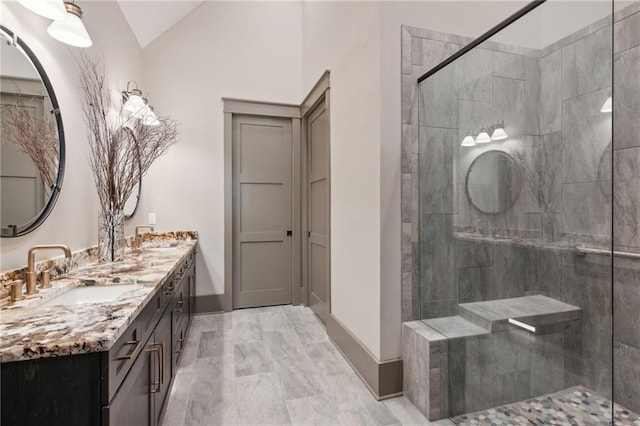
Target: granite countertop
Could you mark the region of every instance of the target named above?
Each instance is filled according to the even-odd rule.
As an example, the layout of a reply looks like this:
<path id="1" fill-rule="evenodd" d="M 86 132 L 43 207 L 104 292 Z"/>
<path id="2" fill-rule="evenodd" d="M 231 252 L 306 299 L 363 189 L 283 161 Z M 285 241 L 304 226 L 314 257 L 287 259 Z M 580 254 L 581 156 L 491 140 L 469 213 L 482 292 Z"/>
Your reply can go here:
<path id="1" fill-rule="evenodd" d="M 126 261 L 114 263 L 100 263 L 93 261 L 51 282 L 53 287 L 40 290 L 37 294 L 0 310 L 0 351 L 2 363 L 40 358 L 93 352 L 108 351 L 178 266 L 186 258 L 197 243 L 196 239 L 181 240 L 166 240 L 145 242 L 140 249 L 127 249 Z M 83 303 L 68 305 L 42 306 L 46 302 L 74 287 L 91 285 L 100 286 L 113 286 L 122 284 L 136 284 L 135 288 L 126 292 L 113 301 L 98 303 Z"/>

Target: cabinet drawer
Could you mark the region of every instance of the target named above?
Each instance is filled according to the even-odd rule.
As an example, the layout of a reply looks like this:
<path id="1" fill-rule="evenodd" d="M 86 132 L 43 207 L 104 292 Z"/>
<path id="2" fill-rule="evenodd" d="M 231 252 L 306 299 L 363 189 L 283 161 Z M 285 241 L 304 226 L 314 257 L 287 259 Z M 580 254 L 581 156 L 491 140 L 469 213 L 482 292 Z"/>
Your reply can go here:
<path id="1" fill-rule="evenodd" d="M 141 321 L 135 320 L 123 334 L 107 354 L 108 358 L 108 396 L 106 402 L 110 401 L 113 396 L 137 358 L 143 351 L 145 340 L 145 333 Z"/>

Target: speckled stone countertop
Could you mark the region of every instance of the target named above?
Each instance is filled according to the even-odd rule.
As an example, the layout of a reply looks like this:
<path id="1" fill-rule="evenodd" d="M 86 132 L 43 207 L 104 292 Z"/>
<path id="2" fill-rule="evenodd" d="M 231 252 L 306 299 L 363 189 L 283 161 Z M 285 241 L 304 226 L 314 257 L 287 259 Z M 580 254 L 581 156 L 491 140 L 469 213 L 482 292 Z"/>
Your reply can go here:
<path id="1" fill-rule="evenodd" d="M 175 239 L 149 236 L 139 249 L 127 249 L 126 261 L 114 263 L 99 263 L 94 260 L 52 281 L 52 288 L 40 289 L 38 294 L 5 307 L 0 311 L 0 352 L 3 363 L 47 357 L 60 356 L 109 350 L 172 273 L 190 253 L 197 243 L 197 238 Z M 42 306 L 47 302 L 71 288 L 88 285 L 111 286 L 122 284 L 136 284 L 135 288 L 126 292 L 113 301 L 98 303 L 81 303 L 70 305 Z"/>

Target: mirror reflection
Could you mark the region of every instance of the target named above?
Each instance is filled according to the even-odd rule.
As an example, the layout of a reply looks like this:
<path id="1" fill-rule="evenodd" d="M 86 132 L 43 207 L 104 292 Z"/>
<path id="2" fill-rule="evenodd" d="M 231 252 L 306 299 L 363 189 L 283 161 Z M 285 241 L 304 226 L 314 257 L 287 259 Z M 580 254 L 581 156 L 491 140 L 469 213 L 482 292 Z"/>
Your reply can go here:
<path id="1" fill-rule="evenodd" d="M 21 42 L 16 43 L 8 32 L 0 31 L 0 61 L 2 65 L 0 69 L 0 224 L 2 236 L 17 236 L 22 235 L 36 228 L 44 219 L 52 207 L 59 191 L 58 184 L 61 154 L 61 142 L 59 137 L 57 109 L 38 69 L 29 57 Z"/>
<path id="2" fill-rule="evenodd" d="M 468 198 L 474 206 L 483 213 L 492 214 L 502 213 L 510 209 L 515 203 L 518 198 L 522 184 L 522 176 L 519 164 L 512 156 L 505 152 L 496 150 L 490 150 L 479 155 L 474 160 L 468 170 L 466 181 L 466 189 Z"/>

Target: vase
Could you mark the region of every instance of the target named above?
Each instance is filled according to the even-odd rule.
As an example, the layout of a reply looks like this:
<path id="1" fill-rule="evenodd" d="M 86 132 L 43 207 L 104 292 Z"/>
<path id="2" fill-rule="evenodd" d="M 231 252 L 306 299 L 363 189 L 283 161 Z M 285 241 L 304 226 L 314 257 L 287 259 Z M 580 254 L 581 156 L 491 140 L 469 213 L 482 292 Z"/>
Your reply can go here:
<path id="1" fill-rule="evenodd" d="M 99 260 L 102 262 L 115 262 L 124 260 L 125 254 L 125 249 L 126 245 L 124 231 L 124 212 L 121 210 L 109 210 L 100 212 L 99 221 L 99 238 L 98 242 L 99 252 Z"/>

